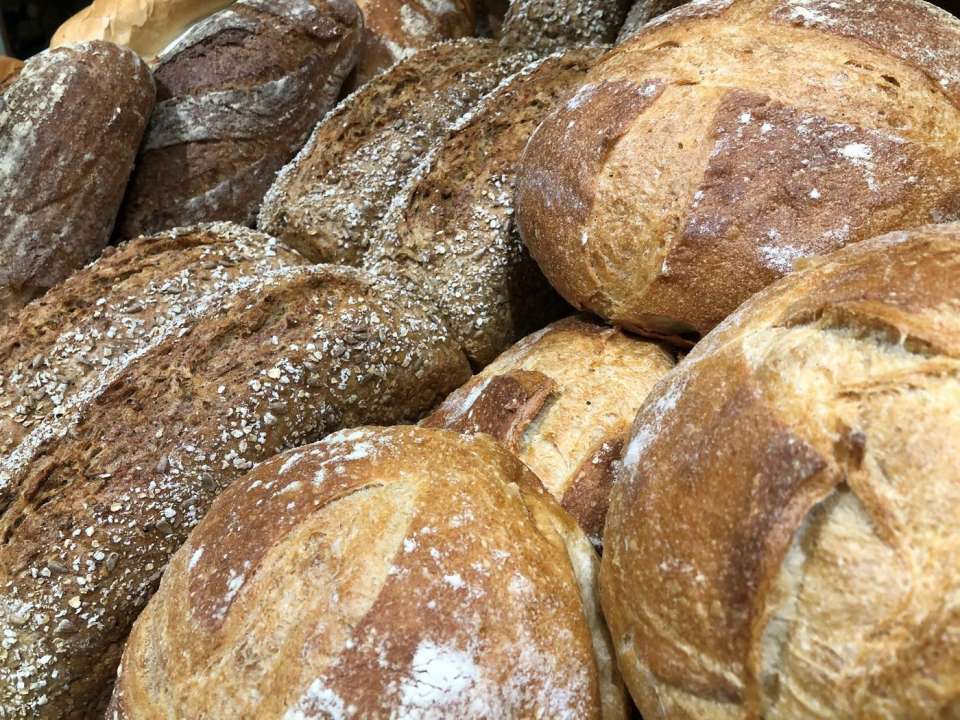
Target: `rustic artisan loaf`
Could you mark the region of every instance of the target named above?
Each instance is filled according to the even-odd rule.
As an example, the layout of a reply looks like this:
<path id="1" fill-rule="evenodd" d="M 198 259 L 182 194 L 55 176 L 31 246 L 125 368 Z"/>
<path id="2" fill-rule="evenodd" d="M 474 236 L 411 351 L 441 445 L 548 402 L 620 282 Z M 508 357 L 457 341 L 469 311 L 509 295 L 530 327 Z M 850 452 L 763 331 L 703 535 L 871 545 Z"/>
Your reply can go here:
<path id="1" fill-rule="evenodd" d="M 123 238 L 197 222 L 223 220 L 253 225 L 259 205 L 276 172 L 298 152 L 315 124 L 334 103 L 341 84 L 354 61 L 363 20 L 352 0 L 241 0 L 197 24 L 158 57 L 155 69 L 159 97 L 119 220 L 118 233 Z"/>
<path id="2" fill-rule="evenodd" d="M 135 53 L 106 42 L 90 42 L 43 52 L 28 61 L 14 82 L 0 96 L 0 326 L 24 304 L 59 282 L 98 254 L 108 242 L 143 131 L 154 102 L 154 85 L 148 69 Z"/>
<path id="3" fill-rule="evenodd" d="M 2 94 L 7 87 L 12 84 L 21 71 L 23 66 L 23 62 L 12 57 L 0 56 L 0 94 Z"/>
<path id="4" fill-rule="evenodd" d="M 863 242 L 814 261 L 753 298 L 711 334 L 654 389 L 637 418 L 624 457 L 624 475 L 614 487 L 606 529 L 600 592 L 626 681 L 645 719 L 954 718 L 960 710 L 960 573 L 955 559 L 960 548 L 960 284 L 960 224 L 927 227 Z"/>
<path id="5" fill-rule="evenodd" d="M 684 5 L 652 22 L 596 65 L 579 94 L 545 121 L 526 148 L 518 188 L 518 222 L 526 244 L 552 283 L 570 302 L 624 326 L 653 335 L 692 339 L 708 331 L 747 297 L 791 269 L 796 258 L 823 253 L 882 232 L 960 217 L 960 20 L 920 0 L 886 0 L 870 3 L 823 0 L 712 0 Z"/>
<path id="6" fill-rule="evenodd" d="M 65 22 L 56 32 L 51 41 L 51 47 L 55 47 L 89 40 L 104 40 L 131 48 L 146 60 L 151 60 L 194 23 L 232 4 L 234 0 L 93 0 L 92 4 Z"/>
<path id="7" fill-rule="evenodd" d="M 629 9 L 629 0 L 511 0 L 500 28 L 500 42 L 503 47 L 509 49 L 527 49 L 546 54 L 569 47 L 594 44 L 613 43 Z"/>
<path id="8" fill-rule="evenodd" d="M 123 641 L 136 615 L 151 594 L 166 563 L 219 491 L 255 464 L 286 448 L 315 440 L 330 431 L 367 422 L 391 423 L 415 420 L 470 375 L 466 360 L 441 327 L 422 314 L 384 299 L 365 275 L 353 269 L 293 266 L 239 277 L 232 286 L 193 301 L 176 323 L 166 324 L 119 372 L 107 373 L 74 401 L 77 409 L 63 417 L 55 415 L 33 429 L 15 449 L 0 460 L 0 626 L 9 629 L 0 643 L 0 704 L 12 718 L 94 717 L 106 705 Z"/>
<path id="9" fill-rule="evenodd" d="M 560 509 L 530 471 L 490 438 L 408 427 L 352 429 L 270 460 L 233 485 L 217 502 L 171 563 L 158 592 L 138 621 L 128 643 L 108 718 L 127 720 L 158 717 L 305 718 L 309 717 L 552 718 L 624 718 L 624 699 L 594 591 L 598 558 L 574 521 Z"/>
<path id="10" fill-rule="evenodd" d="M 417 169 L 383 221 L 381 231 L 373 237 L 364 265 L 372 272 L 433 304 L 476 368 L 487 364 L 517 339 L 568 312 L 524 248 L 513 225 L 513 195 L 517 159 L 531 132 L 557 102 L 564 99 L 578 84 L 601 50 L 578 48 L 537 61 L 501 83 L 434 148 Z"/>
<path id="11" fill-rule="evenodd" d="M 359 263 L 372 236 L 379 232 L 384 215 L 419 162 L 455 120 L 474 108 L 477 102 L 507 76 L 513 74 L 533 59 L 528 53 L 502 54 L 492 41 L 464 40 L 435 45 L 400 63 L 342 102 L 317 128 L 297 158 L 282 170 L 264 200 L 257 226 L 295 248 L 314 261 Z"/>
<path id="12" fill-rule="evenodd" d="M 685 0 L 635 0 L 626 17 L 617 36 L 617 43 L 623 42 L 637 33 L 650 20 L 684 3 Z"/>
<path id="13" fill-rule="evenodd" d="M 632 421 L 650 389 L 674 364 L 673 358 L 657 344 L 636 339 L 584 317 L 572 317 L 557 322 L 517 343 L 454 393 L 421 424 L 430 427 L 442 427 L 470 433 L 483 432 L 492 435 L 535 472 L 549 492 L 574 517 L 595 545 L 600 544 L 615 468 Z"/>

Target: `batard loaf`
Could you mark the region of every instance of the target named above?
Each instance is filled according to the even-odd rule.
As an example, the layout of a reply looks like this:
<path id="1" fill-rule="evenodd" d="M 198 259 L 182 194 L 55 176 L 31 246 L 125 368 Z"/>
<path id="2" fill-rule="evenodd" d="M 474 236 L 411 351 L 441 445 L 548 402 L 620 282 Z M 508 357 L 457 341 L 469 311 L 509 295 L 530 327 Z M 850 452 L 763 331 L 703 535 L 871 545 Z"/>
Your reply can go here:
<path id="1" fill-rule="evenodd" d="M 12 57 L 0 56 L 0 94 L 2 94 L 8 86 L 12 84 L 21 71 L 23 66 L 23 62 Z"/>
<path id="2" fill-rule="evenodd" d="M 158 104 L 150 123 L 120 217 L 118 235 L 128 238 L 191 223 L 219 220 L 253 225 L 263 196 L 280 168 L 296 155 L 316 123 L 334 104 L 342 82 L 353 65 L 362 24 L 361 15 L 351 0 L 241 0 L 197 24 L 158 57 L 154 71 L 158 87 Z"/>
<path id="3" fill-rule="evenodd" d="M 149 70 L 134 52 L 100 41 L 45 51 L 29 60 L 13 83 L 0 96 L 0 326 L 17 310 L 95 257 L 109 240 L 142 134 L 154 103 L 154 86 Z"/>
<path id="4" fill-rule="evenodd" d="M 557 297 L 523 247 L 513 223 L 513 193 L 517 158 L 530 133 L 550 109 L 573 91 L 601 50 L 591 48 L 566 51 L 536 62 L 503 81 L 434 148 L 408 182 L 402 194 L 395 199 L 365 259 L 365 266 L 387 282 L 395 283 L 433 304 L 476 368 L 484 366 L 518 338 L 565 314 L 567 308 Z"/>
<path id="5" fill-rule="evenodd" d="M 379 232 L 384 215 L 420 161 L 456 120 L 472 109 L 478 101 L 506 77 L 518 71 L 533 59 L 529 53 L 502 54 L 492 41 L 471 39 L 438 44 L 401 62 L 340 103 L 316 129 L 298 157 L 281 171 L 263 202 L 257 227 L 279 238 L 316 262 L 360 263 L 373 235 Z"/>
<path id="6" fill-rule="evenodd" d="M 389 423 L 415 420 L 470 375 L 466 359 L 440 326 L 422 314 L 384 299 L 361 272 L 342 268 L 287 266 L 239 277 L 230 287 L 193 300 L 178 322 L 165 324 L 118 372 L 103 373 L 74 401 L 74 411 L 36 425 L 14 450 L 0 460 L 0 535 L 0 625 L 9 630 L 0 646 L 0 705 L 11 718 L 102 717 L 123 642 L 166 564 L 218 492 L 257 463 L 283 449 L 318 439 L 330 431 L 371 421 Z"/>
<path id="7" fill-rule="evenodd" d="M 652 335 L 690 341 L 707 332 L 750 295 L 790 270 L 797 258 L 827 252 L 886 231 L 960 217 L 960 20 L 920 0 L 886 0 L 869 3 L 823 0 L 710 0 L 687 4 L 654 20 L 592 68 L 580 92 L 542 124 L 526 148 L 518 183 L 518 223 L 525 241 L 550 281 L 568 301 L 626 327 Z"/>
<path id="8" fill-rule="evenodd" d="M 482 432 L 492 435 L 536 473 L 548 491 L 572 515 L 595 545 L 600 545 L 611 485 L 629 428 L 649 390 L 674 364 L 673 358 L 658 345 L 631 337 L 620 331 L 583 317 L 566 318 L 520 341 L 448 397 L 440 407 L 420 424 L 431 427 L 442 427 L 469 433 Z"/>
<path id="9" fill-rule="evenodd" d="M 598 559 L 576 523 L 560 509 L 530 471 L 490 438 L 408 427 L 351 429 L 270 460 L 234 484 L 218 501 L 171 562 L 156 595 L 138 621 L 127 645 L 108 719 L 135 720 L 159 716 L 255 718 L 303 717 L 625 718 L 624 700 L 593 590 Z"/>
<path id="10" fill-rule="evenodd" d="M 960 573 L 954 560 L 960 546 L 960 310 L 960 224 L 946 224 L 883 236 L 804 263 L 801 269 L 754 297 L 706 338 L 656 386 L 639 413 L 624 455 L 622 479 L 614 486 L 604 540 L 601 593 L 623 673 L 645 719 L 929 718 L 955 716 L 960 706 L 960 610 L 954 600 L 960 590 Z"/>

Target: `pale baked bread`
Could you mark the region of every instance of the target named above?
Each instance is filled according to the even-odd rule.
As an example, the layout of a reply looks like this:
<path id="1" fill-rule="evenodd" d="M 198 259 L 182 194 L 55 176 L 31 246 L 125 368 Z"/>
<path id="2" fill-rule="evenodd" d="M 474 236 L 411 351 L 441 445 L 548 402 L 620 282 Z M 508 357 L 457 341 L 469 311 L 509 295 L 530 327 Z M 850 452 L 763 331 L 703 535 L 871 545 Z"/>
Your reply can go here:
<path id="1" fill-rule="evenodd" d="M 920 0 L 861 2 L 825 0 L 711 0 L 686 4 L 654 20 L 595 65 L 577 96 L 545 121 L 526 148 L 518 188 L 518 222 L 525 241 L 548 278 L 567 300 L 621 325 L 656 336 L 696 340 L 758 289 L 789 271 L 797 258 L 827 252 L 882 232 L 960 217 L 960 20 Z"/>
<path id="2" fill-rule="evenodd" d="M 420 313 L 384 299 L 365 275 L 353 269 L 292 266 L 243 276 L 229 287 L 194 300 L 176 323 L 167 324 L 117 373 L 106 373 L 74 400 L 75 412 L 37 424 L 13 451 L 0 459 L 0 626 L 7 630 L 0 644 L 0 704 L 11 718 L 95 717 L 106 705 L 123 642 L 136 615 L 149 598 L 166 563 L 206 511 L 216 494 L 254 465 L 283 449 L 313 441 L 338 428 L 370 422 L 392 423 L 415 420 L 470 375 L 466 359 L 440 326 Z"/>
<path id="3" fill-rule="evenodd" d="M 482 432 L 492 435 L 534 471 L 554 498 L 576 519 L 594 545 L 600 544 L 614 474 L 629 428 L 649 390 L 675 364 L 672 356 L 656 344 L 634 338 L 583 316 L 566 318 L 518 342 L 453 394 L 421 424 L 471 433 Z"/>
<path id="4" fill-rule="evenodd" d="M 594 592 L 598 560 L 585 536 L 544 490 L 534 475 L 494 441 L 481 435 L 468 438 L 449 431 L 406 428 L 344 430 L 315 445 L 294 450 L 256 468 L 226 491 L 172 560 L 155 597 L 138 620 L 126 648 L 108 719 L 117 720 L 164 717 L 297 718 L 624 718 L 624 700 Z"/>
<path id="5" fill-rule="evenodd" d="M 493 41 L 473 39 L 437 44 L 396 65 L 339 104 L 317 128 L 297 158 L 282 170 L 265 198 L 257 227 L 275 236 L 317 262 L 359 263 L 391 204 L 415 168 L 453 122 L 472 109 L 478 101 L 506 77 L 518 71 L 534 58 L 528 53 L 502 54 Z"/>
<path id="6" fill-rule="evenodd" d="M 194 23 L 232 4 L 235 0 L 94 0 L 90 5 L 65 22 L 56 32 L 51 41 L 51 47 L 91 40 L 104 40 L 128 47 L 138 53 L 146 60 L 151 60 Z"/>
<path id="7" fill-rule="evenodd" d="M 452 333 L 457 338 L 475 367 L 483 367 L 519 338 L 568 312 L 526 251 L 513 225 L 516 161 L 531 132 L 551 108 L 570 94 L 602 51 L 593 48 L 566 51 L 533 63 L 501 83 L 470 113 L 464 117 L 422 162 L 400 195 L 395 198 L 378 234 L 374 235 L 364 264 L 371 272 L 434 305 Z"/>
<path id="8" fill-rule="evenodd" d="M 0 326 L 24 304 L 52 287 L 98 255 L 109 239 L 137 150 L 154 102 L 154 85 L 148 68 L 134 52 L 100 41 L 45 51 L 30 59 L 0 98 Z"/>
<path id="9" fill-rule="evenodd" d="M 686 0 L 635 0 L 626 17 L 617 36 L 617 43 L 623 42 L 637 33 L 650 20 L 684 3 Z"/>
<path id="10" fill-rule="evenodd" d="M 23 66 L 23 62 L 14 58 L 0 55 L 0 94 L 2 94 L 7 87 L 12 84 L 21 71 Z"/>
<path id="11" fill-rule="evenodd" d="M 960 223 L 922 228 L 866 241 L 813 261 L 753 298 L 705 339 L 654 389 L 638 416 L 624 455 L 624 474 L 614 487 L 606 528 L 601 583 L 603 605 L 627 684 L 646 719 L 955 718 L 960 710 L 960 571 L 956 562 L 960 538 Z"/>
<path id="12" fill-rule="evenodd" d="M 354 64 L 363 21 L 352 0 L 238 0 L 232 6 L 196 24 L 158 57 L 154 69 L 158 90 L 158 100 L 118 222 L 118 236 L 127 238 L 197 222 L 223 221 L 254 225 L 260 204 L 276 173 L 296 155 L 321 117 L 334 105 L 343 80 Z"/>
<path id="13" fill-rule="evenodd" d="M 499 31 L 501 45 L 508 49 L 526 49 L 546 54 L 570 47 L 613 43 L 629 9 L 629 0 L 510 0 L 506 13 Z"/>

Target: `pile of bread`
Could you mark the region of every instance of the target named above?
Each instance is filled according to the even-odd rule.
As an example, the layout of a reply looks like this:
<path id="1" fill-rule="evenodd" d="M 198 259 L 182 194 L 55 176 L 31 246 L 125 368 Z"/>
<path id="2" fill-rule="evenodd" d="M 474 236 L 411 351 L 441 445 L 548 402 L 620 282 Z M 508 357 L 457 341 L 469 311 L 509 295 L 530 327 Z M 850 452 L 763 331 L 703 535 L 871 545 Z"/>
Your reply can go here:
<path id="1" fill-rule="evenodd" d="M 98 0 L 59 30 L 52 48 L 25 62 L 0 62 L 0 718 L 601 718 L 692 719 L 960 717 L 960 198 L 960 21 L 922 0 L 711 0 L 637 0 L 524 0 L 476 5 L 468 0 Z"/>

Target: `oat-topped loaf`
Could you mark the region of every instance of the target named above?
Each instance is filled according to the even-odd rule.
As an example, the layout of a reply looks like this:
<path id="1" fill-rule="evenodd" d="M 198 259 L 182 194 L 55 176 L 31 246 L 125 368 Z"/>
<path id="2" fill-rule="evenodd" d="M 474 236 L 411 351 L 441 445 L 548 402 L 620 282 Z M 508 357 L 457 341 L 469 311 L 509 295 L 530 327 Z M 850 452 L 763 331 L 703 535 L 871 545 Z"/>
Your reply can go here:
<path id="1" fill-rule="evenodd" d="M 219 491 L 252 466 L 283 449 L 317 439 L 335 429 L 371 421 L 389 423 L 415 420 L 470 375 L 468 363 L 443 328 L 422 314 L 384 299 L 364 274 L 346 268 L 288 266 L 239 277 L 234 288 L 196 298 L 177 321 L 162 325 L 158 335 L 116 374 L 74 399 L 78 409 L 66 419 L 54 416 L 37 425 L 0 464 L 0 627 L 8 629 L 0 644 L 0 706 L 13 718 L 91 717 L 103 709 L 128 628 L 154 589 L 167 561 Z"/>
<path id="2" fill-rule="evenodd" d="M 697 339 L 756 291 L 791 270 L 796 259 L 827 252 L 885 231 L 960 218 L 960 19 L 921 0 L 709 0 L 683 5 L 647 24 L 638 34 L 612 51 L 592 69 L 579 93 L 543 123 L 525 150 L 518 186 L 518 222 L 525 241 L 549 280 L 568 301 L 626 327 L 680 341 Z"/>
<path id="3" fill-rule="evenodd" d="M 624 698 L 594 591 L 598 558 L 574 521 L 560 509 L 531 472 L 490 438 L 421 428 L 364 428 L 342 431 L 317 444 L 280 455 L 236 482 L 218 501 L 171 562 L 158 592 L 138 621 L 127 645 L 109 719 L 136 720 L 159 717 L 300 718 L 529 718 L 618 720 L 626 717 Z"/>
<path id="4" fill-rule="evenodd" d="M 502 54 L 493 41 L 465 40 L 435 45 L 394 66 L 340 104 L 318 127 L 298 157 L 281 172 L 264 200 L 258 226 L 316 261 L 358 263 L 392 202 L 402 189 L 407 178 L 454 121 L 473 109 L 481 97 L 532 60 L 531 54 Z"/>

